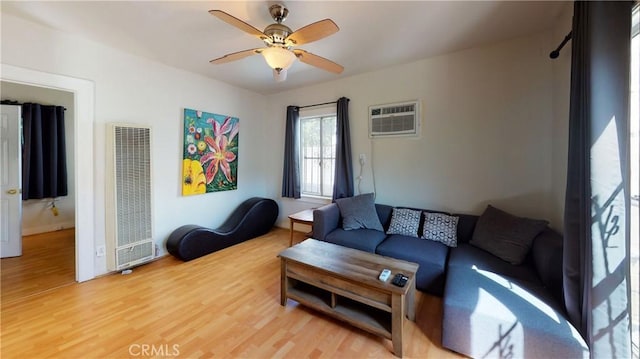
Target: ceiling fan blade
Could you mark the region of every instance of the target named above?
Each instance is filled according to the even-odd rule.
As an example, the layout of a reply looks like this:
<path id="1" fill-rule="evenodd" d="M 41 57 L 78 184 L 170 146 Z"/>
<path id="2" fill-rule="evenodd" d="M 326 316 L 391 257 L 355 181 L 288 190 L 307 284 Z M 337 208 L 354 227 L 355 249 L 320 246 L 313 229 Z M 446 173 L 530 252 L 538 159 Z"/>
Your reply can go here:
<path id="1" fill-rule="evenodd" d="M 241 59 L 252 55 L 259 54 L 261 50 L 260 48 L 256 48 L 256 49 L 245 50 L 233 53 L 228 54 L 223 56 L 222 57 L 211 60 L 210 63 L 215 64 L 220 64 L 229 62 Z"/>
<path id="2" fill-rule="evenodd" d="M 245 31 L 245 32 L 262 39 L 268 37 L 264 33 L 251 25 L 223 11 L 219 10 L 210 10 L 209 13 L 214 16 L 239 29 Z"/>
<path id="3" fill-rule="evenodd" d="M 290 40 L 296 45 L 306 44 L 323 38 L 335 33 L 340 30 L 337 25 L 330 19 L 325 19 L 320 21 L 310 24 L 299 29 L 288 36 L 285 41 Z"/>
<path id="4" fill-rule="evenodd" d="M 294 52 L 301 62 L 320 68 L 333 73 L 339 74 L 343 72 L 344 68 L 340 65 L 332 61 L 317 55 L 308 52 L 300 49 L 296 49 L 292 52 Z"/>

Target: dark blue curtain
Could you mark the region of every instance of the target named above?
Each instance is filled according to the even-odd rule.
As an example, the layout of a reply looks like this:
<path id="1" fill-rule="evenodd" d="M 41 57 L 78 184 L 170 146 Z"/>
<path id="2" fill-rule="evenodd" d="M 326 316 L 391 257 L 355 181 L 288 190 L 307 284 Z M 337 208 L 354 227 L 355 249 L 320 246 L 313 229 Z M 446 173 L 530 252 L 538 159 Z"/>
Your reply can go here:
<path id="1" fill-rule="evenodd" d="M 565 305 L 571 321 L 589 344 L 592 358 L 631 358 L 629 300 L 629 207 L 628 157 L 629 153 L 629 96 L 630 66 L 631 2 L 586 2 L 576 1 L 574 5 L 572 36 L 572 59 L 567 183 L 565 204 L 564 267 L 564 289 Z"/>
<path id="2" fill-rule="evenodd" d="M 295 106 L 287 106 L 287 112 L 285 138 L 284 163 L 283 172 L 282 193 L 282 197 L 293 198 L 300 198 L 300 174 L 299 153 L 300 151 L 299 108 Z"/>
<path id="3" fill-rule="evenodd" d="M 22 180 L 23 184 L 22 191 L 23 200 L 32 199 L 51 198 L 68 195 L 66 160 L 64 116 L 64 107 L 58 106 L 47 106 L 31 103 L 27 103 L 22 105 L 23 131 L 23 145 Z"/>
<path id="4" fill-rule="evenodd" d="M 333 200 L 345 197 L 352 197 L 354 193 L 353 172 L 352 164 L 351 147 L 349 123 L 348 106 L 349 102 L 348 98 L 342 97 L 337 102 L 337 129 L 335 174 L 334 181 Z"/>

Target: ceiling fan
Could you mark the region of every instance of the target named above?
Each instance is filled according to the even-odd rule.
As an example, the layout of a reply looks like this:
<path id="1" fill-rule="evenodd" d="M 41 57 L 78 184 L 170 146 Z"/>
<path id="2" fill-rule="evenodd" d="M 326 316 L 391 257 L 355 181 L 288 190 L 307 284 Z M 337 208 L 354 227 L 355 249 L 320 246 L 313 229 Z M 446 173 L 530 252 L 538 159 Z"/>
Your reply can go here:
<path id="1" fill-rule="evenodd" d="M 270 16 L 277 22 L 267 26 L 263 32 L 251 25 L 221 10 L 210 10 L 209 13 L 249 34 L 257 37 L 265 43 L 266 47 L 246 50 L 228 54 L 210 61 L 213 64 L 220 64 L 242 59 L 249 56 L 259 54 L 263 55 L 268 65 L 273 69 L 274 79 L 279 82 L 286 79 L 287 70 L 297 58 L 304 63 L 338 74 L 343 71 L 343 67 L 332 61 L 301 49 L 293 48 L 296 46 L 316 41 L 340 31 L 338 27 L 331 19 L 321 20 L 303 27 L 294 32 L 288 27 L 282 24 L 289 12 L 283 4 L 275 4 L 269 7 Z"/>

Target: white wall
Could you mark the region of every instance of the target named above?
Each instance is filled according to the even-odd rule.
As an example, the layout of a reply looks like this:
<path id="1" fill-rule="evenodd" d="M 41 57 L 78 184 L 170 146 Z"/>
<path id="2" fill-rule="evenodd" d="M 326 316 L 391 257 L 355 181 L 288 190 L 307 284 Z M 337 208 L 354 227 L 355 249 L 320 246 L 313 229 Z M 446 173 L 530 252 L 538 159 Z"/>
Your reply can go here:
<path id="1" fill-rule="evenodd" d="M 553 64 L 553 114 L 554 118 L 553 129 L 553 165 L 552 188 L 552 218 L 558 229 L 564 229 L 564 213 L 568 152 L 568 131 L 570 100 L 571 54 L 572 41 L 568 41 L 564 46 L 558 58 L 551 60 Z M 555 42 L 553 49 L 562 41 L 572 28 L 573 3 L 566 5 L 556 22 L 553 31 L 553 38 Z"/>
<path id="2" fill-rule="evenodd" d="M 287 105 L 303 105 L 335 100 L 342 96 L 350 98 L 350 117 L 354 173 L 358 173 L 358 155 L 363 152 L 369 159 L 362 184 L 363 192 L 377 191 L 377 203 L 409 206 L 457 212 L 480 214 L 489 203 L 516 214 L 550 220 L 556 226 L 552 202 L 553 131 L 554 127 L 552 64 L 547 54 L 555 44 L 549 31 L 535 35 L 427 59 L 412 63 L 292 91 L 275 94 L 269 97 L 270 135 L 278 144 L 283 142 L 285 110 Z M 401 138 L 369 140 L 367 132 L 367 110 L 370 105 L 395 102 L 416 99 L 422 101 L 423 115 L 422 137 L 416 139 Z M 282 172 L 282 155 L 272 157 L 270 163 L 272 196 L 279 198 Z M 281 198 L 280 226 L 286 226 L 286 215 L 315 205 Z"/>
<path id="3" fill-rule="evenodd" d="M 51 210 L 51 199 L 29 200 L 22 202 L 23 209 L 22 230 L 23 235 L 27 235 L 52 231 L 67 228 L 74 228 L 75 220 L 74 145 L 73 141 L 74 129 L 74 97 L 72 93 L 68 92 L 1 81 L 0 86 L 0 92 L 3 100 L 7 99 L 23 103 L 32 102 L 48 105 L 58 105 L 66 108 L 65 115 L 66 156 L 68 184 L 68 196 L 58 197 L 55 204 L 58 209 L 58 216 L 54 216 Z"/>
<path id="4" fill-rule="evenodd" d="M 95 83 L 95 114 L 94 133 L 77 135 L 94 137 L 94 168 L 78 168 L 78 171 L 93 171 L 95 193 L 93 199 L 95 213 L 94 244 L 104 246 L 105 221 L 104 202 L 105 123 L 118 122 L 151 125 L 153 132 L 153 186 L 155 226 L 155 242 L 165 254 L 164 242 L 172 230 L 184 224 L 197 224 L 214 227 L 222 223 L 237 204 L 250 197 L 268 195 L 267 184 L 263 179 L 267 164 L 263 161 L 267 140 L 263 135 L 268 124 L 264 121 L 265 97 L 261 95 L 116 50 L 76 36 L 57 31 L 2 13 L 2 63 L 36 70 L 91 80 Z M 234 116 L 240 119 L 238 190 L 186 197 L 181 197 L 182 113 L 184 107 Z M 95 275 L 107 272 L 104 257 L 96 258 Z"/>
<path id="5" fill-rule="evenodd" d="M 126 122 L 152 125 L 154 136 L 154 210 L 156 243 L 162 245 L 172 230 L 183 224 L 192 223 L 214 227 L 220 224 L 237 204 L 251 196 L 278 198 L 280 206 L 279 226 L 288 227 L 287 215 L 319 204 L 280 198 L 285 114 L 286 105 L 303 105 L 336 100 L 343 95 L 350 98 L 353 162 L 357 167 L 360 152 L 369 158 L 362 183 L 363 192 L 377 191 L 377 202 L 382 203 L 478 214 L 490 203 L 519 215 L 548 219 L 558 228 L 558 192 L 562 162 L 555 158 L 562 149 L 562 136 L 553 133 L 561 123 L 556 120 L 566 105 L 554 100 L 555 80 L 563 78 L 564 70 L 556 70 L 547 53 L 557 45 L 557 35 L 552 31 L 441 56 L 291 91 L 264 96 L 132 55 L 71 35 L 55 31 L 6 14 L 2 14 L 2 63 L 89 80 L 95 83 L 95 129 L 93 135 L 95 168 L 77 169 L 94 173 L 95 245 L 104 245 L 104 195 L 105 123 Z M 239 190 L 188 197 L 180 196 L 182 111 L 185 107 L 240 117 Z M 382 139 L 370 141 L 367 135 L 367 106 L 419 98 L 423 107 L 423 132 L 419 139 Z M 106 271 L 105 258 L 96 258 L 96 275 Z"/>

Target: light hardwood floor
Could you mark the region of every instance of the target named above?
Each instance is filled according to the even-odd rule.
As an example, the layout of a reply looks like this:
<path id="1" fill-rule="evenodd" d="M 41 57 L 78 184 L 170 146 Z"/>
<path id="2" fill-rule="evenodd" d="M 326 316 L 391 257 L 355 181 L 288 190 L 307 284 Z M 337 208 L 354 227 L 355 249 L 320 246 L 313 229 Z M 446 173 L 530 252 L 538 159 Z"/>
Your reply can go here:
<path id="1" fill-rule="evenodd" d="M 276 255 L 289 245 L 289 231 L 282 229 L 275 229 L 266 235 L 189 262 L 182 262 L 172 257 L 167 257 L 137 268 L 130 275 L 112 274 L 83 283 L 64 286 L 17 300 L 2 302 L 1 315 L 0 354 L 2 358 L 120 358 L 169 357 L 192 358 L 204 357 L 289 358 L 370 358 L 393 358 L 391 341 L 372 335 L 301 306 L 290 300 L 285 308 L 280 305 L 280 262 Z M 416 323 L 405 321 L 405 357 L 424 358 L 458 358 L 462 356 L 440 347 L 442 308 L 440 298 L 420 293 L 416 297 Z M 302 234 L 297 234 L 294 242 L 303 239 Z"/>
<path id="2" fill-rule="evenodd" d="M 73 228 L 23 237 L 23 255 L 19 257 L 5 258 L 0 260 L 1 284 L 1 293 L 0 300 L 5 303 L 66 285 L 75 284 L 75 232 Z"/>

